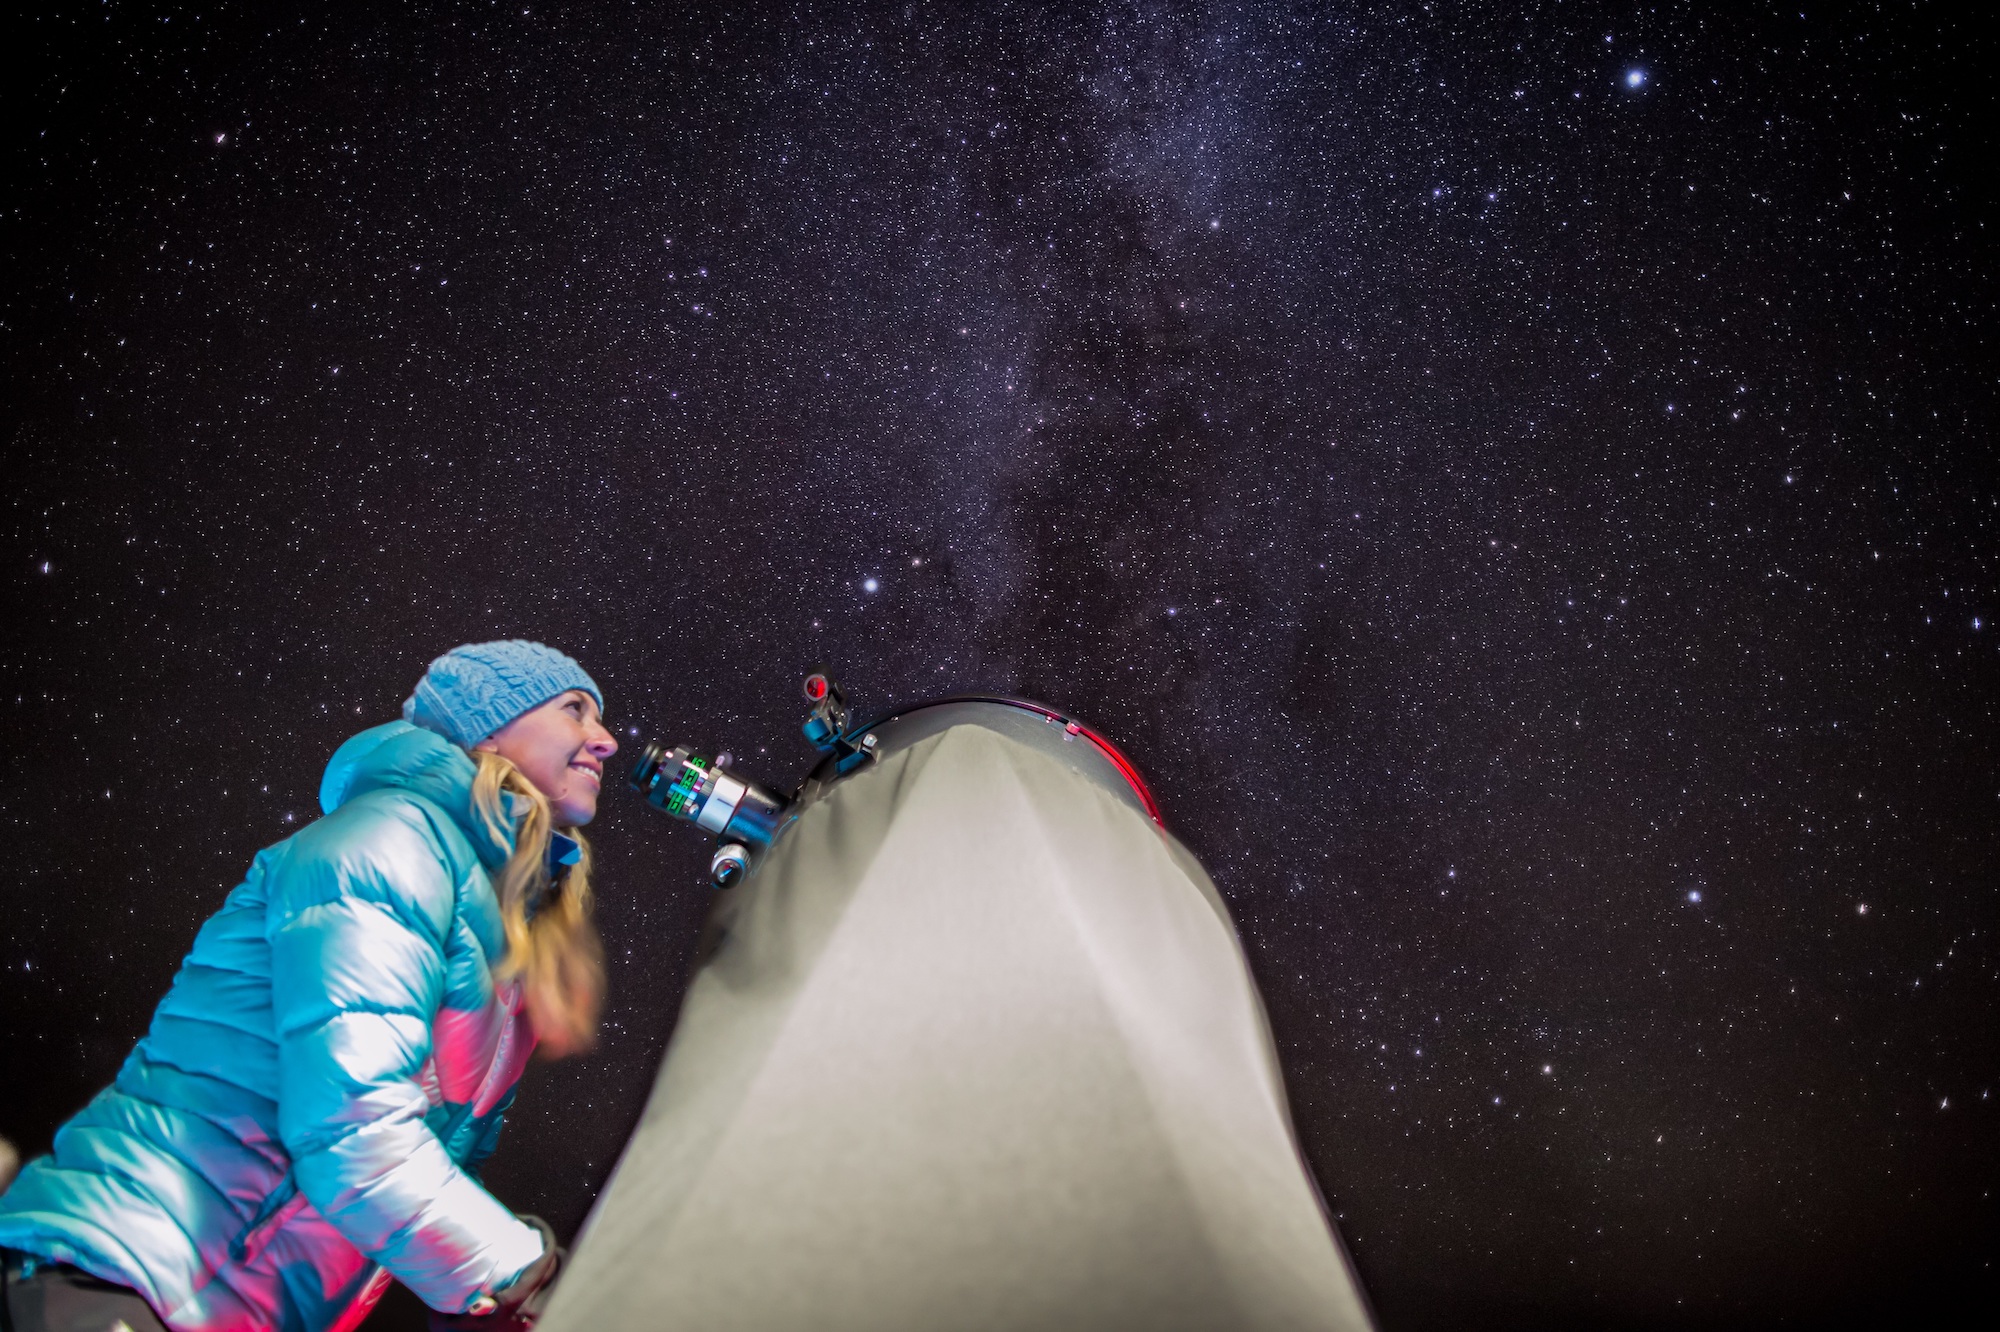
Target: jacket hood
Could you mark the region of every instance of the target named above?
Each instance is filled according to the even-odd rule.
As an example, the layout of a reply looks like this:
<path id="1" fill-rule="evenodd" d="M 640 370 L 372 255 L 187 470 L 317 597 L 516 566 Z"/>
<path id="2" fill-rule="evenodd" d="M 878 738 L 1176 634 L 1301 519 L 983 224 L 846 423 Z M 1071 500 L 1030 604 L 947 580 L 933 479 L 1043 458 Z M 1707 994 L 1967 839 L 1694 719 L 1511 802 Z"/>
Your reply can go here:
<path id="1" fill-rule="evenodd" d="M 321 783 L 320 805 L 327 814 L 371 791 L 387 788 L 406 790 L 445 810 L 462 829 L 488 867 L 498 867 L 512 853 L 514 837 L 511 821 L 503 839 L 492 836 L 472 808 L 472 787 L 477 768 L 465 750 L 432 732 L 402 720 L 364 730 L 341 745 L 332 756 Z"/>

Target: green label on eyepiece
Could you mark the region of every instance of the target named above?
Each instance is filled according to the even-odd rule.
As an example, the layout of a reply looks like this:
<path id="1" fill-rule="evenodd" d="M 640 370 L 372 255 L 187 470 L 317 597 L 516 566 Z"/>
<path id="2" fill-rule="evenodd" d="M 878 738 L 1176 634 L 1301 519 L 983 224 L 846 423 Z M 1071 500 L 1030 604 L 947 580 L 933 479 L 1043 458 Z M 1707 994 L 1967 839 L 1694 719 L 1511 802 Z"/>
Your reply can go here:
<path id="1" fill-rule="evenodd" d="M 708 761 L 698 756 L 690 755 L 684 760 L 682 769 L 665 795 L 662 806 L 671 816 L 694 819 L 708 775 Z"/>

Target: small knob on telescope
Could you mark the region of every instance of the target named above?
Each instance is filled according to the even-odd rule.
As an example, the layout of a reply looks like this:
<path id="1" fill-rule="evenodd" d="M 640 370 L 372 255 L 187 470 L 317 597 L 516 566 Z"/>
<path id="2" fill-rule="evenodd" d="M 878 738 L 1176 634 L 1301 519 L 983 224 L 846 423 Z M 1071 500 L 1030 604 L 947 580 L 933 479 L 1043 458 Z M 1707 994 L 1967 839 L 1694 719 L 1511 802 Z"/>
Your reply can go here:
<path id="1" fill-rule="evenodd" d="M 710 880 L 717 889 L 727 889 L 739 881 L 748 870 L 749 860 L 747 848 L 737 843 L 726 843 L 717 849 L 711 861 L 709 872 Z"/>

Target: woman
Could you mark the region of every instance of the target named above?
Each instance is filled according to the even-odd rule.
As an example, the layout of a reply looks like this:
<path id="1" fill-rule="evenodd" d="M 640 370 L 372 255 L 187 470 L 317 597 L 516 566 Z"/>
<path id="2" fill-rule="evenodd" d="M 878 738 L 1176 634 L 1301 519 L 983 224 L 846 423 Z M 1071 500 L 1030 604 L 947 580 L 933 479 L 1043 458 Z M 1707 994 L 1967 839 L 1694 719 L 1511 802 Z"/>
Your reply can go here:
<path id="1" fill-rule="evenodd" d="M 170 1328 L 178 1332 L 351 1329 L 396 1277 L 457 1328 L 529 1325 L 561 1259 L 546 1225 L 511 1214 L 476 1181 L 531 1049 L 569 1054 L 592 1041 L 602 994 L 601 956 L 589 911 L 589 851 L 575 831 L 594 816 L 604 762 L 618 746 L 601 721 L 602 692 L 574 660 L 540 644 L 515 640 L 458 647 L 433 662 L 395 722 L 360 733 L 336 751 L 320 788 L 324 817 L 257 856 L 248 876 L 200 931 L 152 1025 L 113 1083 L 57 1132 L 52 1154 L 29 1163 L 0 1201 L 10 1332 Z"/>

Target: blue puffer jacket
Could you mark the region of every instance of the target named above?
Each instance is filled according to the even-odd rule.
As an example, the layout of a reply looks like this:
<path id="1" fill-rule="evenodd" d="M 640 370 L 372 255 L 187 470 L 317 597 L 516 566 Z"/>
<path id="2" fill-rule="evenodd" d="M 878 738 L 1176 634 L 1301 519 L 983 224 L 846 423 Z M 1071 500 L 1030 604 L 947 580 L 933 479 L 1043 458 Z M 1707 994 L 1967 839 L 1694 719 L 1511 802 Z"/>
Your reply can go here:
<path id="1" fill-rule="evenodd" d="M 52 1154 L 30 1163 L 0 1200 L 0 1245 L 61 1260 L 140 1291 L 176 1332 L 348 1329 L 362 1320 L 393 1274 L 433 1308 L 461 1312 L 478 1293 L 503 1285 L 541 1253 L 540 1237 L 483 1189 L 470 1171 L 491 1151 L 533 1039 L 511 985 L 497 988 L 491 972 L 506 948 L 490 874 L 512 847 L 482 830 L 470 806 L 474 764 L 460 748 L 399 721 L 361 733 L 336 752 L 320 792 L 326 816 L 258 855 L 247 878 L 204 925 L 146 1034 L 113 1083 L 57 1133 Z"/>

